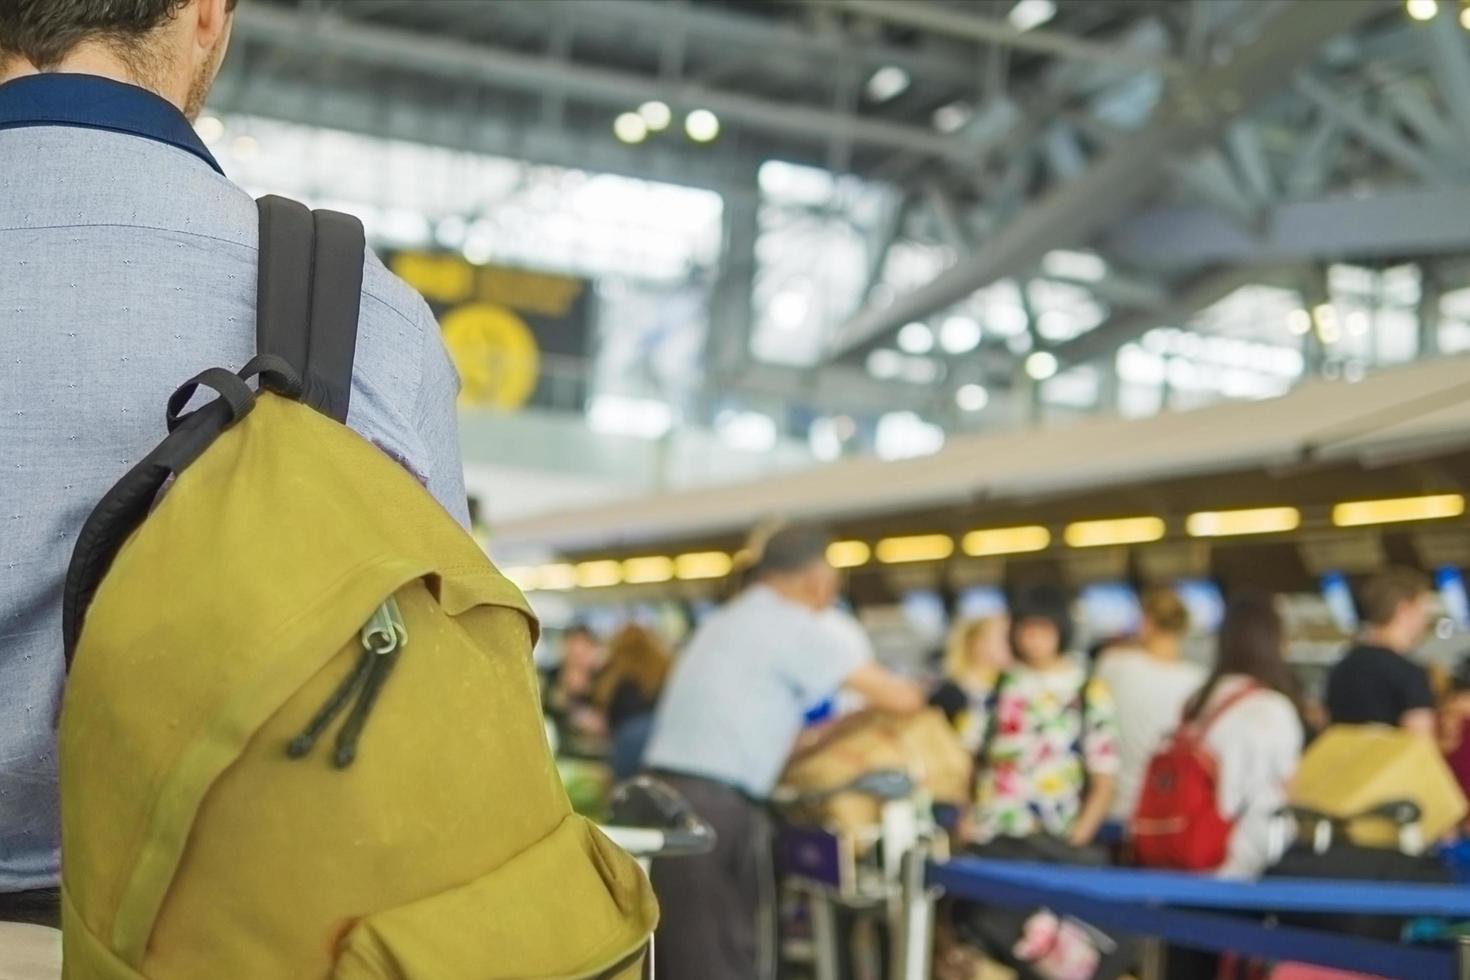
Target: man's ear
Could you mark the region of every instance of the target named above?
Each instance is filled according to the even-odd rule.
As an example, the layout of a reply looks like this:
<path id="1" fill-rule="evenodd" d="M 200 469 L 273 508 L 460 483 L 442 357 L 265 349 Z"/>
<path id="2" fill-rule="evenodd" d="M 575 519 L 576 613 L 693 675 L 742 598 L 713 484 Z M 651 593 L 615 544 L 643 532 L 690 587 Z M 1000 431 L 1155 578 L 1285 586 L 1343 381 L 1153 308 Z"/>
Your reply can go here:
<path id="1" fill-rule="evenodd" d="M 195 0 L 183 9 L 181 16 L 192 18 L 192 24 L 196 53 L 202 57 L 208 57 L 214 50 L 228 24 L 227 0 Z"/>

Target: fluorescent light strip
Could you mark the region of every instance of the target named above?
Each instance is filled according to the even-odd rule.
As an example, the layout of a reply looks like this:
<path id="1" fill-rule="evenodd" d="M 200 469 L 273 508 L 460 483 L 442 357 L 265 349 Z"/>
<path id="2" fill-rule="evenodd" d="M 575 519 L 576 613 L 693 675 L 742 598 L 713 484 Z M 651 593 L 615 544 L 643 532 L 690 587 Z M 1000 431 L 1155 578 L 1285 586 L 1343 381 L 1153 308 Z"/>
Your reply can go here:
<path id="1" fill-rule="evenodd" d="M 948 558 L 954 553 L 954 542 L 952 538 L 941 534 L 923 535 L 885 538 L 879 541 L 876 548 L 876 554 L 879 561 L 886 564 L 894 564 L 929 561 L 940 561 Z"/>
<path id="2" fill-rule="evenodd" d="M 696 580 L 720 578 L 728 574 L 732 566 L 732 558 L 721 551 L 682 554 L 675 559 L 674 564 L 675 575 L 681 580 Z"/>
<path id="3" fill-rule="evenodd" d="M 579 563 L 575 568 L 575 584 L 581 588 L 597 588 L 618 585 L 623 581 L 622 564 L 614 560 L 599 560 Z"/>
<path id="4" fill-rule="evenodd" d="M 537 589 L 559 591 L 573 589 L 577 583 L 577 574 L 574 565 L 563 563 L 542 565 L 536 572 L 536 585 Z"/>
<path id="5" fill-rule="evenodd" d="M 539 569 L 534 566 L 515 566 L 500 569 L 502 575 L 523 591 L 533 591 L 538 587 Z"/>
<path id="6" fill-rule="evenodd" d="M 662 556 L 648 556 L 627 559 L 622 564 L 622 578 L 626 584 L 652 584 L 670 581 L 674 576 L 674 561 L 670 558 Z"/>
<path id="7" fill-rule="evenodd" d="M 964 553 L 973 557 L 986 557 L 1042 551 L 1051 543 L 1051 535 L 1047 528 L 1040 526 L 1019 526 L 1015 527 L 973 530 L 965 535 L 961 543 Z"/>
<path id="8" fill-rule="evenodd" d="M 1295 507 L 1276 507 L 1192 513 L 1186 520 L 1186 532 L 1193 537 L 1216 537 L 1278 533 L 1294 530 L 1300 525 L 1300 513 Z"/>
<path id="9" fill-rule="evenodd" d="M 866 564 L 870 559 L 872 550 L 865 542 L 853 540 L 833 542 L 827 549 L 827 559 L 832 566 L 839 569 L 856 567 Z"/>
<path id="10" fill-rule="evenodd" d="M 1332 520 L 1337 527 L 1350 527 L 1457 517 L 1465 513 L 1465 498 L 1457 493 L 1415 497 L 1343 502 L 1333 507 Z"/>
<path id="11" fill-rule="evenodd" d="M 1151 542 L 1163 538 L 1166 530 L 1164 520 L 1152 516 L 1076 522 L 1068 525 L 1064 532 L 1064 541 L 1073 548 L 1083 548 Z"/>

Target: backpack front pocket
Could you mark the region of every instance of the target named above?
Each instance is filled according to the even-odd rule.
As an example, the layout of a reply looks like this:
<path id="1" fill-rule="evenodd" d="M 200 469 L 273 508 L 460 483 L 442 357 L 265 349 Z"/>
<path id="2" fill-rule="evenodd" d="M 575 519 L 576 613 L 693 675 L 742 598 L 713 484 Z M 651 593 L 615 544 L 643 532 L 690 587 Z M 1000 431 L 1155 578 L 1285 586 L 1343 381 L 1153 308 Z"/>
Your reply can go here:
<path id="1" fill-rule="evenodd" d="M 648 879 L 637 864 L 579 815 L 567 817 L 556 830 L 490 874 L 439 895 L 369 916 L 359 921 L 343 940 L 333 980 L 541 980 L 635 976 L 658 916 Z"/>

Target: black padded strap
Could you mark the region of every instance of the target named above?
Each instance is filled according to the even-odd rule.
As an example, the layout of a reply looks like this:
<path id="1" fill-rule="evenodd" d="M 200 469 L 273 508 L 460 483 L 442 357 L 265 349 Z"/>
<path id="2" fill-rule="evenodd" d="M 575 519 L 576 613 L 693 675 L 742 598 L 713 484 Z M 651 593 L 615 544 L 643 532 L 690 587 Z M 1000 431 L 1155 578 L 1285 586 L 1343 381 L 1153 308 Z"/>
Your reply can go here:
<path id="1" fill-rule="evenodd" d="M 257 297 L 257 349 L 260 354 L 277 356 L 295 367 L 304 382 L 304 400 L 314 408 L 343 423 L 348 413 L 359 314 L 365 246 L 362 224 L 355 217 L 331 211 L 311 212 L 297 202 L 269 195 L 258 200 L 260 251 Z"/>
<path id="2" fill-rule="evenodd" d="M 207 368 L 174 391 L 167 404 L 166 418 L 168 431 L 174 432 L 187 416 L 183 415 L 183 410 L 200 387 L 207 387 L 217 392 L 230 409 L 231 421 L 238 421 L 254 407 L 254 393 L 241 376 L 222 368 Z"/>
<path id="3" fill-rule="evenodd" d="M 305 377 L 307 364 L 314 234 L 314 220 L 310 210 L 297 202 L 276 195 L 258 199 L 259 248 L 256 308 L 256 349 L 259 354 L 279 356 Z"/>
<path id="4" fill-rule="evenodd" d="M 192 463 L 233 420 L 233 408 L 223 397 L 182 418 L 171 434 L 105 494 L 83 525 L 68 568 L 63 597 L 63 630 L 66 665 L 70 666 L 86 609 L 122 544 L 148 514 L 153 503 L 166 481 Z"/>
<path id="5" fill-rule="evenodd" d="M 316 390 L 309 390 L 312 406 L 340 422 L 345 422 L 348 412 L 360 306 L 365 247 L 363 226 L 358 219 L 342 213 L 320 210 L 315 212 L 315 237 L 307 374 Z"/>

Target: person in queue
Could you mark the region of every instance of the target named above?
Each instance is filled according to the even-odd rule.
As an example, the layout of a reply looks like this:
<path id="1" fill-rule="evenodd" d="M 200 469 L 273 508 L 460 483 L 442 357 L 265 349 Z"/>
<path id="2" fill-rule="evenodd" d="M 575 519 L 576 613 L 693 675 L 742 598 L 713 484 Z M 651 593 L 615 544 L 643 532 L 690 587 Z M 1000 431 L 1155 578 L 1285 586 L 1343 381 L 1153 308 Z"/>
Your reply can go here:
<path id="1" fill-rule="evenodd" d="M 1207 680 L 1185 709 L 1184 722 L 1204 727 L 1204 745 L 1217 763 L 1216 804 L 1221 816 L 1234 821 L 1225 862 L 1215 873 L 1222 878 L 1257 879 L 1276 856 L 1270 853 L 1270 825 L 1287 799 L 1287 789 L 1300 761 L 1305 738 L 1298 684 L 1286 661 L 1285 626 L 1272 596 L 1249 592 L 1230 600 L 1220 627 L 1216 665 Z"/>
<path id="2" fill-rule="evenodd" d="M 973 843 L 984 844 L 1001 839 L 1056 838 L 1077 849 L 1091 846 L 1109 810 L 1119 763 L 1115 710 L 1107 689 L 1066 652 L 1074 632 L 1068 604 L 1060 590 L 1042 587 L 1022 592 L 1012 606 L 1011 640 L 1017 663 L 1000 676 L 990 697 L 983 741 L 977 754 L 976 797 L 973 818 L 965 833 Z"/>
<path id="3" fill-rule="evenodd" d="M 930 697 L 930 704 L 940 709 L 955 728 L 966 750 L 973 755 L 978 749 L 984 733 L 984 707 L 998 676 L 1012 665 L 1013 659 L 1009 641 L 1009 619 L 1004 614 L 962 620 L 951 629 L 946 646 L 942 680 Z"/>
<path id="4" fill-rule="evenodd" d="M 861 696 L 870 709 L 896 713 L 916 713 L 926 705 L 922 689 L 873 662 L 870 652 L 831 626 L 823 614 L 836 599 L 840 577 L 825 558 L 830 536 L 817 527 L 788 526 L 772 534 L 754 557 L 747 587 L 700 625 L 677 660 L 656 716 L 644 765 L 674 787 L 717 832 L 717 845 L 709 855 L 654 863 L 652 881 L 662 907 L 656 953 L 660 971 L 675 977 L 742 980 L 770 975 L 774 926 L 763 919 L 774 910 L 761 897 L 771 889 L 769 830 L 763 808 L 802 729 L 805 712 L 843 687 Z"/>
<path id="5" fill-rule="evenodd" d="M 7 516 L 7 569 L 0 565 L 0 885 L 0 919 L 55 922 L 60 857 L 55 732 L 63 682 L 61 590 L 71 548 L 93 503 L 157 442 L 157 419 L 178 381 L 212 365 L 243 365 L 254 355 L 258 213 L 250 195 L 230 181 L 190 124 L 200 113 L 227 48 L 236 0 L 5 0 L 0 3 L 0 257 L 0 335 L 8 352 L 0 404 L 0 450 L 12 464 L 0 484 L 0 514 Z M 459 382 L 427 303 L 370 256 L 366 262 L 349 425 L 413 472 L 461 524 L 468 523 L 455 406 Z"/>
<path id="6" fill-rule="evenodd" d="M 1119 767 L 1112 817 L 1125 821 L 1131 818 L 1150 759 L 1179 723 L 1186 704 L 1205 681 L 1206 670 L 1183 659 L 1183 641 L 1189 629 L 1189 612 L 1177 594 L 1169 588 L 1152 588 L 1143 593 L 1141 623 L 1135 643 L 1113 647 L 1101 656 L 1095 674 L 1107 687 L 1117 708 Z"/>
<path id="7" fill-rule="evenodd" d="M 614 777 L 620 780 L 633 777 L 639 768 L 652 728 L 653 713 L 671 666 L 671 657 L 662 640 L 651 629 L 630 623 L 614 634 L 609 642 L 607 662 L 597 680 L 592 696 L 593 705 L 602 713 L 604 729 L 610 741 L 611 761 Z"/>
<path id="8" fill-rule="evenodd" d="M 596 634 L 588 625 L 577 623 L 562 633 L 561 662 L 547 672 L 544 679 L 543 709 L 557 731 L 558 746 L 576 749 L 607 736 L 605 714 L 594 702 L 594 694 L 604 657 L 603 645 Z"/>
<path id="9" fill-rule="evenodd" d="M 1368 580 L 1358 595 L 1365 626 L 1359 639 L 1330 672 L 1326 690 L 1326 707 L 1332 724 L 1380 724 L 1392 726 L 1436 738 L 1435 701 L 1426 669 L 1410 659 L 1425 638 L 1430 624 L 1430 583 L 1426 576 L 1409 568 L 1389 568 Z"/>

